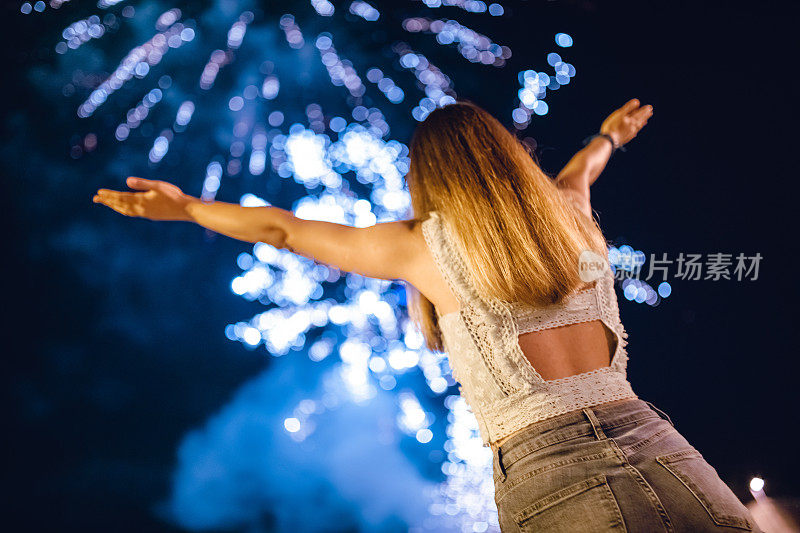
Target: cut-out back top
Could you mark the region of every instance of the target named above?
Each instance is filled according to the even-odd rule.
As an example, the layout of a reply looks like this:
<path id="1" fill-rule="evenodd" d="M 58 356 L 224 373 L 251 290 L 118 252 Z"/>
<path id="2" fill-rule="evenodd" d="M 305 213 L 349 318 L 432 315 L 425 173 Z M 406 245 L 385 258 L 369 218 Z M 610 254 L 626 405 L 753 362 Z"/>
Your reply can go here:
<path id="1" fill-rule="evenodd" d="M 558 303 L 543 307 L 534 307 L 518 302 L 508 302 L 480 295 L 471 280 L 469 272 L 454 240 L 451 228 L 436 210 L 422 222 L 423 235 L 440 272 L 460 304 L 460 310 L 442 315 L 437 314 L 444 347 L 455 380 L 460 384 L 458 389 L 476 417 L 484 445 L 495 443 L 533 423 L 575 410 L 625 398 L 636 398 L 626 375 L 627 362 L 626 343 L 627 335 L 620 320 L 613 275 L 607 265 L 603 274 L 591 287 L 574 292 Z M 554 380 L 544 380 L 525 356 L 518 342 L 518 336 L 524 333 L 600 319 L 616 336 L 616 348 L 609 366 Z"/>

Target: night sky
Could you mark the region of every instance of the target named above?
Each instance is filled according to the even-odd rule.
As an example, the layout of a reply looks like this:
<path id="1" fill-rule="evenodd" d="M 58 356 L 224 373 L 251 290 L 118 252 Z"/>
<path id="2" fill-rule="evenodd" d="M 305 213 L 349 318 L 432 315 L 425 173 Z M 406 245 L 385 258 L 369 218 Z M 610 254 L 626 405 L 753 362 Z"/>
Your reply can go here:
<path id="1" fill-rule="evenodd" d="M 800 467 L 796 454 L 798 262 L 794 187 L 797 171 L 796 127 L 797 7 L 789 2 L 502 2 L 507 12 L 502 18 L 463 12 L 451 7 L 428 11 L 421 2 L 371 2 L 382 14 L 380 26 L 354 25 L 337 36 L 336 47 L 355 64 L 401 37 L 416 46 L 450 76 L 459 97 L 475 101 L 510 126 L 520 69 L 544 67 L 556 32 L 568 32 L 576 43 L 560 51 L 578 71 L 570 84 L 548 94 L 549 114 L 535 117 L 521 136 L 536 139 L 538 161 L 547 172 L 556 173 L 611 111 L 633 97 L 654 106 L 654 116 L 625 153 L 616 153 L 592 190 L 592 202 L 608 239 L 651 253 L 761 253 L 758 280 L 671 281 L 672 294 L 655 307 L 626 300 L 619 291 L 621 317 L 629 334 L 629 378 L 637 394 L 668 413 L 677 427 L 744 501 L 750 501 L 747 484 L 754 474 L 764 477 L 770 497 L 800 498 Z M 2 154 L 3 250 L 5 399 L 10 423 L 4 482 L 11 492 L 9 517 L 31 531 L 181 531 L 193 528 L 191 521 L 170 519 L 166 510 L 187 434 L 204 426 L 247 387 L 272 372 L 290 395 L 313 389 L 307 357 L 290 367 L 261 348 L 250 349 L 225 337 L 225 326 L 262 312 L 265 304 L 246 300 L 230 291 L 231 280 L 241 272 L 235 257 L 253 247 L 187 224 L 126 219 L 90 202 L 97 187 L 123 188 L 126 175 L 166 179 L 199 196 L 207 163 L 218 142 L 227 96 L 204 95 L 206 106 L 160 166 L 148 165 L 146 155 L 155 135 L 119 146 L 113 127 L 151 84 L 120 91 L 108 112 L 82 122 L 74 111 L 89 92 L 63 96 L 65 68 L 53 48 L 65 26 L 97 11 L 92 3 L 71 2 L 56 10 L 22 15 L 16 2 L 3 6 L 6 29 Z M 514 54 L 505 69 L 473 64 L 424 35 L 403 35 L 398 22 L 407 16 L 451 17 L 510 47 Z M 324 111 L 343 98 L 343 88 L 332 86 L 316 55 L 309 54 L 312 74 L 298 61 L 296 76 L 276 59 L 283 92 L 304 86 L 282 101 L 288 121 L 302 121 L 304 105 L 319 101 Z M 264 176 L 229 179 L 216 198 L 236 202 L 248 191 L 288 209 L 306 190 L 268 170 Z M 385 54 L 383 70 L 406 90 L 406 102 L 393 106 L 383 101 L 394 139 L 407 143 L 414 125 L 409 114 L 421 91 Z M 109 73 L 139 37 L 120 32 L 83 45 L 104 53 L 85 56 L 84 74 Z M 272 501 L 302 510 L 330 497 L 325 480 Z M 129 2 L 139 10 L 200 12 L 213 2 Z M 333 530 L 367 530 L 345 503 L 340 515 L 325 515 Z M 75 138 L 95 131 L 98 148 L 75 159 L 69 154 Z M 278 521 L 261 504 L 249 531 L 278 530 Z M 185 52 L 202 64 L 216 46 L 198 37 Z M 273 30 L 290 3 L 280 3 L 275 12 L 264 6 L 260 24 Z M 422 479 L 437 480 L 437 470 L 402 446 L 398 449 L 418 465 Z M 236 62 L 220 74 L 219 85 L 233 87 L 242 75 Z M 347 441 L 351 425 L 325 428 L 330 439 Z M 171 63 L 175 83 L 198 75 L 195 61 L 189 74 Z M 293 2 L 292 12 L 312 20 L 309 2 Z M 296 454 L 283 468 L 304 473 L 302 454 Z M 350 439 L 355 457 L 370 433 Z M 302 27 L 309 47 L 318 30 Z M 211 529 L 244 530 L 240 521 Z M 382 526 L 383 530 L 402 530 L 401 521 Z M 219 20 L 222 36 L 232 20 Z M 358 416 L 339 412 L 337 421 Z"/>

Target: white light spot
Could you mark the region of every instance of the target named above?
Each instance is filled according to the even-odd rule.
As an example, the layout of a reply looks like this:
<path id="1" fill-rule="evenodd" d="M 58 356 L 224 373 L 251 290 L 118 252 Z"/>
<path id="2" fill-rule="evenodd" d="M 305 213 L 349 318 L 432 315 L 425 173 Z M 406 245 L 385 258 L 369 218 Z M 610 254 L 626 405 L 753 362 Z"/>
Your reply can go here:
<path id="1" fill-rule="evenodd" d="M 292 417 L 284 419 L 284 426 L 287 431 L 291 433 L 295 433 L 300 430 L 300 422 L 296 417 Z"/>

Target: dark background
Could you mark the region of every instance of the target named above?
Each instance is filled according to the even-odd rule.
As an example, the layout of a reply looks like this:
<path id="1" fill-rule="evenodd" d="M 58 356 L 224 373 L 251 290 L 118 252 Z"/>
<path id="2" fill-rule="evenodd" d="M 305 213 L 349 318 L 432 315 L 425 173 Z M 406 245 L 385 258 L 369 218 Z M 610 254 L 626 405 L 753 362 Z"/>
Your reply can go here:
<path id="1" fill-rule="evenodd" d="M 797 7 L 793 2 L 527 2 L 502 3 L 514 15 L 481 22 L 480 30 L 513 48 L 513 68 L 467 72 L 459 55 L 440 51 L 439 67 L 452 70 L 458 95 L 475 101 L 508 122 L 516 74 L 527 62 L 541 64 L 553 33 L 564 30 L 576 39 L 568 54 L 578 73 L 572 84 L 549 96 L 550 113 L 523 133 L 536 139 L 541 165 L 555 173 L 609 112 L 634 96 L 655 107 L 654 117 L 625 153 L 616 153 L 593 190 L 593 202 L 608 237 L 654 253 L 762 253 L 758 281 L 672 281 L 673 295 L 654 308 L 620 299 L 621 315 L 629 334 L 629 377 L 638 395 L 663 409 L 744 501 L 749 477 L 761 474 L 771 497 L 799 497 L 795 426 L 797 419 L 797 211 L 793 192 L 796 173 Z M 5 402 L 7 409 L 5 485 L 11 492 L 9 518 L 25 520 L 27 530 L 178 530 L 153 515 L 153 506 L 168 494 L 176 447 L 182 436 L 226 402 L 239 385 L 271 363 L 269 359 L 224 338 L 224 325 L 260 309 L 229 292 L 230 279 L 239 272 L 232 258 L 250 246 L 223 238 L 211 238 L 196 227 L 124 220 L 89 202 L 97 187 L 120 187 L 127 169 L 108 173 L 114 153 L 100 145 L 96 154 L 75 161 L 69 157 L 71 127 L 58 92 L 45 99 L 32 67 L 53 61 L 52 47 L 75 6 L 24 18 L 16 3 L 5 8 L 3 155 L 2 196 L 3 248 Z M 395 2 L 396 10 L 422 11 L 422 4 Z M 183 178 L 197 194 L 202 173 Z M 471 16 L 442 10 L 428 16 L 457 15 L 469 25 Z M 411 129 L 396 129 L 393 137 L 407 143 Z M 509 87 L 503 100 L 496 95 L 502 83 Z M 372 3 L 385 14 L 390 4 Z"/>

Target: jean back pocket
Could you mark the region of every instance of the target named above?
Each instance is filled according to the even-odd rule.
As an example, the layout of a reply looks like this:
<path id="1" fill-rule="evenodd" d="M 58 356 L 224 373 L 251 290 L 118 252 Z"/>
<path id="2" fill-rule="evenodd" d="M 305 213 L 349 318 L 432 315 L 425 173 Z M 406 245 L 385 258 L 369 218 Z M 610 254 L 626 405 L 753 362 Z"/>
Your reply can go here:
<path id="1" fill-rule="evenodd" d="M 613 531 L 626 531 L 621 511 L 604 475 L 599 475 L 569 486 L 542 498 L 515 514 L 515 521 L 522 532 L 560 532 L 591 533 Z"/>
<path id="2" fill-rule="evenodd" d="M 657 457 L 657 461 L 668 471 L 684 484 L 701 504 L 714 522 L 718 525 L 738 528 L 749 531 L 753 529 L 753 524 L 749 517 L 750 513 L 726 484 L 719 477 L 715 469 L 707 463 L 700 453 L 694 449 L 680 451 Z"/>

